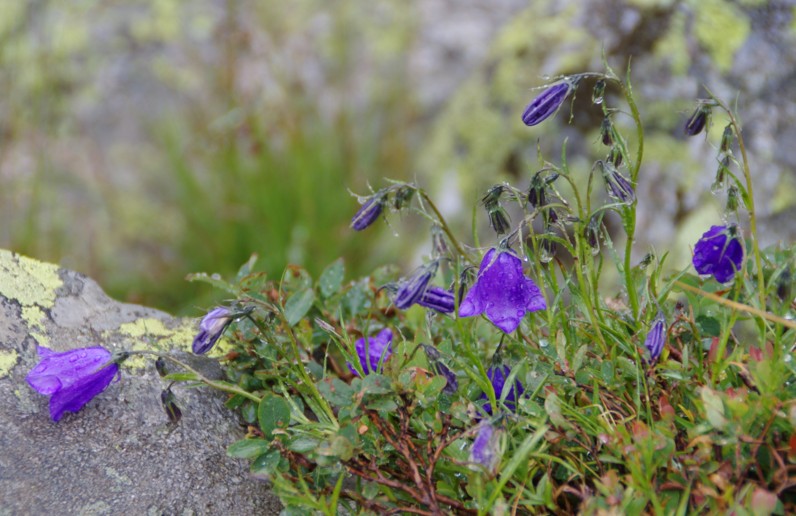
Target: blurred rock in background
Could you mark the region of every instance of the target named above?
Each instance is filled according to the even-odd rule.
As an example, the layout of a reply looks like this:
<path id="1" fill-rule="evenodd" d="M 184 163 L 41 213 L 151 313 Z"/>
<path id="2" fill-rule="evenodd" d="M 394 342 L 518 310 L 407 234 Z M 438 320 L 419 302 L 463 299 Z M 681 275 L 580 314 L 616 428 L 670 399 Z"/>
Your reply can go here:
<path id="1" fill-rule="evenodd" d="M 632 55 L 632 77 L 647 131 L 645 165 L 640 174 L 639 254 L 650 245 L 673 252 L 672 265 L 688 263 L 689 246 L 720 214 L 722 202 L 708 193 L 716 169 L 715 150 L 701 137 L 686 140 L 681 129 L 704 85 L 739 108 L 750 153 L 760 215 L 788 221 L 763 235 L 767 242 L 794 237 L 792 209 L 796 104 L 796 19 L 792 0 L 615 0 L 463 1 L 423 0 L 258 2 L 123 0 L 100 4 L 36 0 L 8 4 L 0 21 L 0 187 L 0 246 L 64 264 L 94 277 L 115 296 L 185 314 L 211 304 L 210 290 L 184 282 L 185 273 L 203 271 L 229 274 L 256 251 L 265 270 L 277 276 L 287 262 L 299 263 L 316 273 L 342 253 L 352 274 L 365 272 L 426 238 L 425 230 L 414 233 L 412 217 L 353 236 L 347 225 L 358 205 L 347 189 L 363 195 L 385 177 L 419 180 L 442 196 L 442 209 L 468 229 L 472 203 L 488 185 L 505 180 L 524 188 L 535 169 L 537 139 L 548 159 L 558 161 L 560 143 L 567 137 L 571 168 L 585 175 L 595 155 L 600 112 L 589 104 L 590 83 L 581 84 L 571 126 L 565 109 L 540 129 L 523 127 L 519 114 L 548 76 L 602 70 L 602 52 L 615 71 L 624 71 Z M 724 124 L 716 117 L 708 141 L 717 142 Z"/>

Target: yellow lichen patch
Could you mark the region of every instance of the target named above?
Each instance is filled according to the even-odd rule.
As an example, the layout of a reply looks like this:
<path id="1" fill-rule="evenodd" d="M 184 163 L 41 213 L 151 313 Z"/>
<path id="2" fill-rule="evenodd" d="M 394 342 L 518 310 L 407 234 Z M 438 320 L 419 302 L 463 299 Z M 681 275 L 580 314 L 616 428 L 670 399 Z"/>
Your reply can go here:
<path id="1" fill-rule="evenodd" d="M 43 308 L 52 308 L 56 298 L 56 291 L 63 283 L 58 274 L 58 266 L 41 262 L 22 256 L 16 255 L 6 250 L 0 250 L 0 295 L 18 302 L 23 306 L 37 305 Z"/>
<path id="2" fill-rule="evenodd" d="M 45 314 L 37 305 L 23 305 L 21 312 L 22 319 L 26 322 L 28 327 L 30 330 L 37 329 L 45 332 L 44 319 L 45 321 Z"/>
<path id="3" fill-rule="evenodd" d="M 7 376 L 11 370 L 16 364 L 18 359 L 18 353 L 14 350 L 9 350 L 7 351 L 0 351 L 0 378 Z"/>
<path id="4" fill-rule="evenodd" d="M 169 328 L 160 320 L 152 318 L 146 318 L 123 324 L 118 328 L 118 332 L 127 338 L 123 344 L 124 348 L 132 350 L 142 350 L 165 351 L 176 349 L 186 351 L 190 351 L 196 329 L 193 320 L 185 320 L 173 328 Z M 151 362 L 151 357 L 137 355 L 130 358 L 125 362 L 126 366 L 136 369 L 147 367 Z"/>
<path id="5" fill-rule="evenodd" d="M 750 31 L 750 25 L 748 19 L 736 8 L 722 0 L 702 0 L 694 6 L 696 16 L 695 33 L 699 41 L 708 51 L 721 71 L 726 72 L 731 68 L 735 53 L 746 40 Z"/>

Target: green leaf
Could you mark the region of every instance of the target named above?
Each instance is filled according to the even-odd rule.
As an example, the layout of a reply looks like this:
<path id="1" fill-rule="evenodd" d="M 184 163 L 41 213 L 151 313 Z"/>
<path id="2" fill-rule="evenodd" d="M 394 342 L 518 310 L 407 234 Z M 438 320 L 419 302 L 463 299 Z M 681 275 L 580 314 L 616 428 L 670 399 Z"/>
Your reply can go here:
<path id="1" fill-rule="evenodd" d="M 236 276 L 236 280 L 239 282 L 245 277 L 249 275 L 252 271 L 255 264 L 258 258 L 258 254 L 254 253 L 250 256 L 248 261 L 241 266 Z"/>
<path id="2" fill-rule="evenodd" d="M 306 453 L 311 451 L 318 447 L 320 440 L 311 437 L 299 436 L 288 443 L 287 448 L 292 451 L 299 453 Z"/>
<path id="3" fill-rule="evenodd" d="M 701 335 L 704 337 L 718 337 L 721 332 L 721 326 L 718 320 L 712 317 L 703 315 L 698 315 L 695 321 L 697 326 L 700 330 Z"/>
<path id="4" fill-rule="evenodd" d="M 715 429 L 721 429 L 725 427 L 727 423 L 727 420 L 724 415 L 724 407 L 721 397 L 714 391 L 704 386 L 700 391 L 700 395 L 704 406 L 707 420 Z"/>
<path id="5" fill-rule="evenodd" d="M 209 284 L 214 287 L 228 292 L 236 296 L 239 296 L 239 290 L 229 283 L 223 280 L 216 274 L 211 276 L 206 273 L 194 273 L 186 275 L 186 279 L 190 282 L 201 282 Z"/>
<path id="6" fill-rule="evenodd" d="M 337 378 L 327 378 L 317 383 L 318 390 L 325 399 L 332 405 L 336 407 L 343 407 L 351 404 L 354 393 L 354 389 L 349 385 Z"/>
<path id="7" fill-rule="evenodd" d="M 257 457 L 253 462 L 250 469 L 251 473 L 256 476 L 269 476 L 276 472 L 281 458 L 281 456 L 278 450 L 272 450 Z"/>
<path id="8" fill-rule="evenodd" d="M 362 380 L 362 392 L 366 394 L 385 394 L 392 391 L 390 379 L 380 374 L 369 374 Z"/>
<path id="9" fill-rule="evenodd" d="M 190 372 L 180 372 L 178 373 L 173 373 L 166 375 L 163 379 L 167 381 L 197 381 L 198 379 L 197 374 Z"/>
<path id="10" fill-rule="evenodd" d="M 345 270 L 342 258 L 341 257 L 325 268 L 318 281 L 321 294 L 324 298 L 328 298 L 336 293 L 340 290 L 344 277 Z"/>
<path id="11" fill-rule="evenodd" d="M 227 449 L 227 455 L 230 457 L 246 459 L 252 459 L 266 453 L 270 448 L 269 442 L 263 439 L 244 439 L 231 444 Z"/>
<path id="12" fill-rule="evenodd" d="M 261 429 L 268 440 L 273 439 L 273 430 L 286 428 L 290 421 L 291 412 L 289 403 L 284 398 L 277 396 L 267 396 L 261 400 L 258 410 L 258 419 Z"/>
<path id="13" fill-rule="evenodd" d="M 312 306 L 315 300 L 315 293 L 311 288 L 307 288 L 297 292 L 290 297 L 285 304 L 285 316 L 290 326 L 293 326 L 299 322 L 305 316 Z"/>

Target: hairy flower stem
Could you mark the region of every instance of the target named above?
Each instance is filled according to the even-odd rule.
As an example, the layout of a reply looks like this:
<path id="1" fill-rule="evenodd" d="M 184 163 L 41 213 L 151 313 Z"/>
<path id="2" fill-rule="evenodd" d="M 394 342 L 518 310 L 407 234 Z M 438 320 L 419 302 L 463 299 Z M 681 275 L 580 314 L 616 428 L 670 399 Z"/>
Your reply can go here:
<path id="1" fill-rule="evenodd" d="M 257 403 L 261 403 L 261 398 L 249 392 L 227 383 L 217 382 L 206 377 L 189 365 L 171 355 L 159 352 L 146 350 L 133 350 L 124 352 L 128 355 L 150 355 L 163 358 L 194 374 L 197 378 L 197 380 L 211 387 L 224 392 L 245 397 Z"/>
<path id="2" fill-rule="evenodd" d="M 417 188 L 417 191 L 425 203 L 427 203 L 430 208 L 433 212 L 442 230 L 446 235 L 460 256 L 464 257 L 467 261 L 473 264 L 477 264 L 464 249 L 453 234 L 445 219 L 439 211 L 434 203 L 423 189 Z"/>
<path id="3" fill-rule="evenodd" d="M 711 91 L 706 88 L 707 92 L 711 97 L 727 114 L 734 131 L 736 135 L 742 158 L 742 167 L 746 185 L 746 193 L 745 202 L 749 217 L 749 224 L 757 276 L 758 292 L 760 299 L 760 305 L 761 309 L 765 309 L 766 305 L 766 290 L 761 257 L 758 239 L 757 226 L 757 220 L 753 189 L 753 185 L 748 158 L 740 124 L 734 114 L 723 101 L 717 98 Z"/>

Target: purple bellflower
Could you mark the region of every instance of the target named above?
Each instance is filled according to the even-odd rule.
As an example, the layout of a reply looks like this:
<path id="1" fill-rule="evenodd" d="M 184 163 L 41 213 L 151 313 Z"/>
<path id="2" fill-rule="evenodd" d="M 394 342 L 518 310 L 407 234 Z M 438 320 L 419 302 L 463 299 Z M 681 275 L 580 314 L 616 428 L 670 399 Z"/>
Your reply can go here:
<path id="1" fill-rule="evenodd" d="M 553 85 L 549 87 L 527 105 L 522 115 L 522 120 L 525 125 L 530 126 L 535 126 L 542 122 L 554 114 L 564 102 L 574 88 L 576 81 L 565 81 Z"/>
<path id="2" fill-rule="evenodd" d="M 192 349 L 195 354 L 204 354 L 211 350 L 224 332 L 234 319 L 231 311 L 225 307 L 216 307 L 204 316 L 200 323 L 200 330 L 194 339 Z"/>
<path id="3" fill-rule="evenodd" d="M 657 361 L 666 343 L 666 322 L 663 313 L 659 312 L 654 321 L 652 326 L 645 339 L 644 345 L 649 353 L 649 363 L 652 364 Z"/>
<path id="4" fill-rule="evenodd" d="M 453 293 L 441 287 L 435 286 L 429 286 L 425 291 L 422 296 L 417 302 L 420 305 L 437 311 L 443 313 L 450 313 L 454 311 L 455 305 L 455 299 Z"/>
<path id="5" fill-rule="evenodd" d="M 496 398 L 500 401 L 507 380 L 511 373 L 511 369 L 506 365 L 490 367 L 487 371 L 487 376 L 491 383 L 495 392 Z M 516 379 L 514 383 L 510 388 L 504 399 L 504 403 L 506 407 L 513 411 L 516 409 L 515 403 L 518 397 L 524 393 L 524 386 Z M 491 415 L 493 414 L 491 403 L 484 403 L 484 410 Z M 482 392 L 481 399 L 488 400 L 487 394 Z"/>
<path id="6" fill-rule="evenodd" d="M 399 284 L 394 301 L 395 306 L 399 309 L 404 310 L 421 300 L 427 289 L 430 282 L 437 270 L 437 262 L 432 262 L 431 264 L 420 266 L 407 278 L 402 280 Z"/>
<path id="7" fill-rule="evenodd" d="M 384 328 L 374 337 L 367 338 L 363 337 L 357 340 L 355 344 L 355 348 L 361 365 L 366 376 L 372 372 L 380 372 L 383 364 L 391 356 L 392 350 L 391 344 L 393 336 L 392 331 L 388 328 Z M 357 370 L 350 364 L 348 364 L 349 369 L 354 375 L 359 376 Z"/>
<path id="8" fill-rule="evenodd" d="M 695 246 L 693 260 L 693 264 L 697 272 L 702 275 L 712 275 L 720 283 L 725 283 L 732 280 L 737 270 L 741 269 L 744 253 L 743 248 L 737 234 L 737 226 L 731 225 L 729 226 L 713 226 L 706 232 L 702 236 Z"/>
<path id="9" fill-rule="evenodd" d="M 598 161 L 597 165 L 600 169 L 602 173 L 606 187 L 607 193 L 618 202 L 626 204 L 632 204 L 636 199 L 633 187 L 629 180 L 622 175 L 610 161 Z"/>
<path id="10" fill-rule="evenodd" d="M 350 227 L 357 231 L 362 231 L 374 223 L 382 213 L 385 200 L 385 197 L 383 193 L 376 193 L 368 198 L 355 214 L 351 221 Z"/>
<path id="11" fill-rule="evenodd" d="M 687 136 L 693 136 L 697 135 L 703 131 L 706 125 L 711 112 L 710 107 L 701 103 L 689 118 L 685 124 L 684 131 Z"/>
<path id="12" fill-rule="evenodd" d="M 58 353 L 39 345 L 38 350 L 41 360 L 28 374 L 26 379 L 30 386 L 40 394 L 50 396 L 50 414 L 53 421 L 59 421 L 65 411 L 77 412 L 91 400 L 105 389 L 117 375 L 119 368 L 118 363 L 109 363 L 112 356 L 111 352 L 101 347 L 80 348 Z"/>
<path id="13" fill-rule="evenodd" d="M 502 432 L 489 423 L 484 421 L 479 424 L 477 433 L 472 446 L 470 454 L 470 462 L 482 467 L 493 474 L 497 467 L 501 458 L 500 447 L 501 436 Z"/>
<path id="14" fill-rule="evenodd" d="M 494 248 L 488 251 L 481 262 L 479 273 L 473 286 L 467 293 L 460 306 L 459 317 L 469 317 L 484 313 L 491 322 L 506 333 L 510 333 L 518 327 L 521 319 L 526 313 L 546 309 L 546 302 L 535 282 L 523 275 L 522 262 L 511 250 L 501 251 Z"/>

